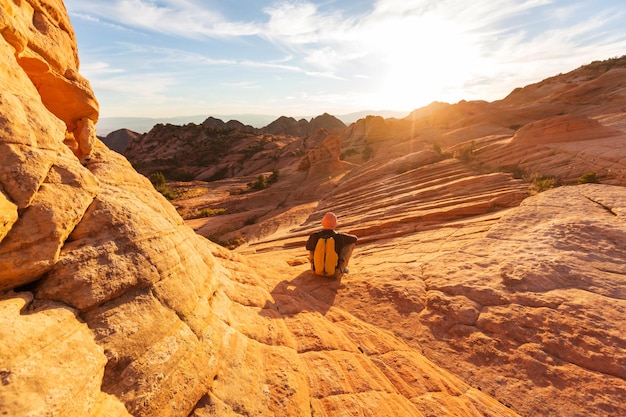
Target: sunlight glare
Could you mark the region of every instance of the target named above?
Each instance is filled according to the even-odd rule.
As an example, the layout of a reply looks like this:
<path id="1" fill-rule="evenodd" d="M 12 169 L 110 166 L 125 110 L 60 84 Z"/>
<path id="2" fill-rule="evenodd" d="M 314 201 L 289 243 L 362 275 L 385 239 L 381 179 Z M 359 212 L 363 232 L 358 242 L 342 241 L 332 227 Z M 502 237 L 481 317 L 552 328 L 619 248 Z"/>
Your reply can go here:
<path id="1" fill-rule="evenodd" d="M 425 15 L 381 25 L 370 40 L 375 43 L 380 56 L 378 61 L 382 63 L 378 77 L 379 82 L 374 94 L 377 101 L 377 107 L 404 110 L 411 110 L 434 100 L 445 101 L 457 101 L 461 98 L 464 83 L 470 76 L 472 63 L 477 60 L 477 53 L 469 41 L 468 34 L 463 34 L 458 27 L 435 17 Z"/>

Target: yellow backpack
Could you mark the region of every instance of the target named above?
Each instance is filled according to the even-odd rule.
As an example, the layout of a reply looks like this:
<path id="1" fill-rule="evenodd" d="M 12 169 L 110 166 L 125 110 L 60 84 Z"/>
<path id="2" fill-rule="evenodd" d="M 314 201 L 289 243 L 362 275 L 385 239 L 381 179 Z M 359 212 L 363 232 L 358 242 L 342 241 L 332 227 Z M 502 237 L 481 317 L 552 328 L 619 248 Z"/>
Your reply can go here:
<path id="1" fill-rule="evenodd" d="M 314 251 L 312 268 L 315 274 L 323 276 L 334 276 L 336 267 L 337 267 L 339 258 L 335 250 L 335 240 L 333 236 L 326 237 L 320 237 L 317 242 Z"/>

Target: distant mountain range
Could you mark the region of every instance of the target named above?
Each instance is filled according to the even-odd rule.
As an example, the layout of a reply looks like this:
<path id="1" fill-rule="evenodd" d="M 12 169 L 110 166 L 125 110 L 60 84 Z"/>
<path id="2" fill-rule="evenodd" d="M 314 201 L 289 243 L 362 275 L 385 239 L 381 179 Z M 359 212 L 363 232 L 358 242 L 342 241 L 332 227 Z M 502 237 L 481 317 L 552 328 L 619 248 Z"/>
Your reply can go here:
<path id="1" fill-rule="evenodd" d="M 146 133 L 155 125 L 160 123 L 165 124 L 183 125 L 189 123 L 194 123 L 199 124 L 206 120 L 209 116 L 226 121 L 235 120 L 247 125 L 257 128 L 262 128 L 267 126 L 278 119 L 281 115 L 245 114 L 240 114 L 218 115 L 197 115 L 173 117 L 154 118 L 138 117 L 104 117 L 100 119 L 97 125 L 97 132 L 99 136 L 105 136 L 114 131 L 121 129 L 128 129 L 135 132 L 142 133 Z M 404 112 L 388 110 L 365 110 L 363 111 L 334 116 L 347 125 L 369 115 L 381 116 L 385 118 L 402 118 L 408 116 L 409 112 Z M 316 116 L 303 116 L 294 118 L 309 120 Z"/>

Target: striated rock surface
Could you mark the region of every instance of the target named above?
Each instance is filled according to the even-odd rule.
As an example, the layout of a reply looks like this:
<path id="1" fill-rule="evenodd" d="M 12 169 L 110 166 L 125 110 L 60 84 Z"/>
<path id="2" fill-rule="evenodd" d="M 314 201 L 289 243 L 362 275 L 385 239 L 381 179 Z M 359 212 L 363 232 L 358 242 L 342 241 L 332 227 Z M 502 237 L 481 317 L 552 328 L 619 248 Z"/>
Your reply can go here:
<path id="1" fill-rule="evenodd" d="M 308 264 L 301 247 L 309 233 L 317 229 L 324 211 L 331 209 L 340 215 L 340 229 L 359 235 L 360 240 L 348 273 L 336 287 L 300 278 L 285 283 L 377 327 L 387 329 L 409 346 L 423 351 L 428 358 L 523 415 L 580 416 L 625 414 L 626 380 L 623 374 L 626 343 L 624 336 L 625 240 L 626 157 L 624 113 L 615 110 L 626 108 L 621 67 L 626 63 L 623 58 L 591 65 L 515 92 L 502 102 L 435 105 L 413 114 L 412 131 L 404 121 L 384 120 L 388 136 L 367 137 L 373 158 L 349 167 L 333 181 L 320 182 L 314 200 L 305 200 L 300 188 L 315 189 L 306 183 L 281 194 L 276 205 L 254 225 L 237 230 L 249 242 L 238 249 L 262 263 L 282 261 L 303 274 Z M 363 145 L 370 120 L 364 119 L 351 126 L 342 139 L 342 151 Z M 569 90 L 601 92 L 602 99 L 588 93 L 578 102 Z M 583 178 L 594 178 L 602 184 L 575 185 Z M 528 196 L 560 184 L 566 186 Z M 228 197 L 217 203 L 228 208 Z M 280 219 L 282 227 L 267 227 Z M 295 177 L 284 184 L 301 184 Z M 207 217 L 205 229 L 215 221 Z"/>
<path id="2" fill-rule="evenodd" d="M 305 139 L 284 135 L 267 140 L 255 135 L 222 156 L 238 174 L 205 186 L 211 189 L 176 205 L 228 210 L 193 225 L 206 234 L 247 239 L 236 252 L 225 249 L 194 233 L 168 201 L 120 155 L 110 150 L 92 134 L 99 110 L 89 84 L 80 76 L 74 36 L 62 2 L 52 0 L 0 1 L 0 314 L 0 414 L 15 416 L 412 416 L 623 415 L 626 411 L 626 340 L 624 334 L 626 211 L 623 99 L 621 69 L 614 63 L 581 70 L 586 76 L 566 74 L 567 81 L 551 80 L 541 89 L 529 87 L 494 105 L 481 102 L 435 105 L 404 120 L 364 119 L 340 136 L 320 132 Z M 339 214 L 341 228 L 361 238 L 348 274 L 335 282 L 311 276 L 302 245 L 328 208 Z M 529 184 L 513 172 L 497 168 L 508 165 L 545 173 L 564 172 L 563 181 L 572 183 L 589 169 L 596 169 L 602 183 L 562 187 L 527 198 Z M 578 139 L 550 141 L 552 117 L 569 109 Z M 253 176 L 280 167 L 279 181 L 265 189 L 238 193 Z M 194 127 L 159 126 L 167 133 L 191 138 Z M 352 148 L 359 153 L 348 162 L 339 160 L 341 153 Z M 174 158 L 178 151 L 156 141 L 152 144 Z M 205 146 L 219 146 L 208 128 Z M 476 109 L 498 110 L 477 115 Z"/>
<path id="3" fill-rule="evenodd" d="M 23 292 L 17 294 L 11 292 L 0 297 L 0 318 L 3 324 L 0 330 L 2 357 L 0 364 L 0 409 L 4 415 L 16 416 L 27 415 L 66 415 L 70 416 L 91 415 L 97 410 L 101 410 L 103 415 L 128 416 L 123 405 L 114 397 L 101 391 L 102 378 L 107 360 L 102 348 L 93 339 L 93 335 L 85 323 L 80 321 L 74 312 L 66 306 L 48 301 L 34 301 L 31 293 Z"/>
<path id="4" fill-rule="evenodd" d="M 375 412 L 379 415 L 517 415 L 513 411 L 439 367 L 398 338 L 308 294 L 281 283 L 294 277 L 291 267 L 252 262 L 212 244 L 193 232 L 165 199 L 120 156 L 91 135 L 98 107 L 89 86 L 78 74 L 78 62 L 73 35 L 62 2 L 33 0 L 20 2 L 2 1 L 0 118 L 2 239 L 0 245 L 0 314 L 3 324 L 0 336 L 0 414 L 19 416 L 61 416 L 350 415 Z M 322 284 L 306 273 L 300 277 L 304 285 Z"/>
<path id="5" fill-rule="evenodd" d="M 626 201 L 625 188 L 589 185 L 559 188 L 525 200 L 520 207 L 502 214 L 453 222 L 432 232 L 422 232 L 396 239 L 393 249 L 381 251 L 367 245 L 358 255 L 357 272 L 345 279 L 345 292 L 335 300 L 335 306 L 345 309 L 375 325 L 391 329 L 412 345 L 421 347 L 427 356 L 524 415 L 619 415 L 623 413 L 626 383 L 623 372 L 626 349 L 626 340 L 623 335 L 624 289 L 626 274 L 622 260 L 626 254 L 624 213 Z M 373 278 L 367 272 L 382 264 L 387 266 Z"/>

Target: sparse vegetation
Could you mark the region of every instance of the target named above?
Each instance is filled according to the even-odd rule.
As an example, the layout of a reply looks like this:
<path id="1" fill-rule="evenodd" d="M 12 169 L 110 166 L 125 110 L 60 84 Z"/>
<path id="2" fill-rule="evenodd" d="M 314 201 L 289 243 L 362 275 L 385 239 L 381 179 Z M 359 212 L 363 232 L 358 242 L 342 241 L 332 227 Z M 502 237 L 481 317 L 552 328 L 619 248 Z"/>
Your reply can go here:
<path id="1" fill-rule="evenodd" d="M 444 152 L 440 144 L 436 142 L 432 144 L 432 148 L 434 152 L 438 153 L 440 156 L 440 160 L 443 160 L 452 157 L 452 156 L 453 155 L 448 152 Z"/>
<path id="2" fill-rule="evenodd" d="M 529 190 L 530 195 L 535 195 L 549 189 L 555 188 L 561 185 L 560 179 L 553 177 L 547 177 L 538 173 L 534 173 L 529 176 L 525 178 L 530 181 Z"/>
<path id="3" fill-rule="evenodd" d="M 155 188 L 165 186 L 166 184 L 166 180 L 164 174 L 161 172 L 155 172 L 151 174 L 150 174 L 149 178 L 152 184 Z"/>
<path id="4" fill-rule="evenodd" d="M 475 156 L 475 144 L 473 140 L 470 144 L 458 149 L 454 153 L 454 157 L 462 162 L 467 163 L 471 162 Z"/>
<path id="5" fill-rule="evenodd" d="M 189 199 L 199 197 L 207 194 L 210 192 L 210 188 L 203 186 L 191 186 L 193 187 L 185 186 L 179 186 L 181 187 L 176 187 L 174 191 L 176 195 L 178 200 L 183 199 Z"/>
<path id="6" fill-rule="evenodd" d="M 268 179 L 268 183 L 271 184 L 276 183 L 278 180 L 279 175 L 279 171 L 278 169 L 274 169 Z"/>
<path id="7" fill-rule="evenodd" d="M 190 219 L 202 218 L 228 214 L 228 212 L 229 212 L 227 208 L 218 208 L 214 209 L 208 208 L 204 208 L 187 217 Z"/>
<path id="8" fill-rule="evenodd" d="M 257 153 L 263 150 L 265 145 L 268 142 L 264 140 L 260 142 L 249 146 L 242 150 L 241 152 L 245 156 L 243 156 L 242 160 L 245 160 L 250 158 Z"/>
<path id="9" fill-rule="evenodd" d="M 246 243 L 246 239 L 241 236 L 224 241 L 214 235 L 210 235 L 206 238 L 219 245 L 232 250 Z"/>
<path id="10" fill-rule="evenodd" d="M 169 200 L 173 200 L 177 197 L 176 193 L 171 190 L 167 184 L 165 176 L 162 172 L 155 172 L 150 174 L 149 178 L 155 189 L 159 192 L 166 198 Z"/>
<path id="11" fill-rule="evenodd" d="M 626 65 L 626 54 L 621 56 L 617 56 L 606 60 L 598 61 L 594 61 L 589 64 L 583 66 L 580 68 L 584 68 L 589 71 L 594 71 L 598 74 L 601 74 L 610 70 L 614 68 L 624 68 Z"/>
<path id="12" fill-rule="evenodd" d="M 249 184 L 249 188 L 253 189 L 254 190 L 262 190 L 268 188 L 269 185 L 267 179 L 264 175 L 259 175 L 255 181 Z"/>
<path id="13" fill-rule="evenodd" d="M 279 174 L 279 170 L 274 169 L 270 175 L 266 177 L 266 176 L 262 174 L 258 176 L 254 182 L 248 184 L 249 188 L 253 190 L 262 190 L 268 188 L 272 184 L 278 181 Z"/>
<path id="14" fill-rule="evenodd" d="M 593 183 L 599 183 L 598 174 L 594 171 L 590 172 L 588 172 L 583 174 L 578 180 L 578 184 Z"/>

